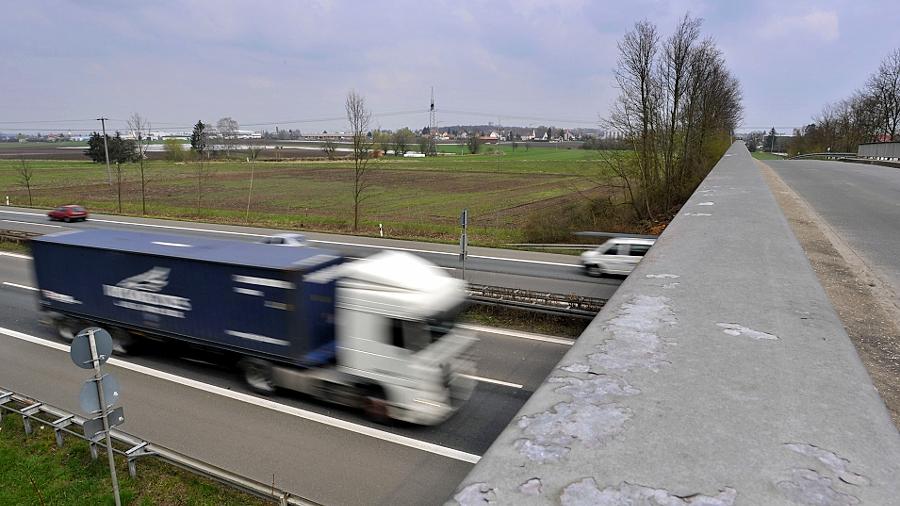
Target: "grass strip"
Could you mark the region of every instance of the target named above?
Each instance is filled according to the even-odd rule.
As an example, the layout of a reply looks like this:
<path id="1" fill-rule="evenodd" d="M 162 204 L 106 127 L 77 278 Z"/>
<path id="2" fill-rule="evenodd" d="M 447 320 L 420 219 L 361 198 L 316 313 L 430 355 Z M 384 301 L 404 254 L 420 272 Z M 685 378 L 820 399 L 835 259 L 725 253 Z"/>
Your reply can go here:
<path id="1" fill-rule="evenodd" d="M 98 461 L 91 460 L 88 443 L 67 434 L 63 448 L 56 447 L 53 427 L 32 420 L 33 434 L 26 436 L 20 416 L 6 412 L 0 425 L 0 498 L 0 504 L 45 506 L 56 505 L 75 506 L 114 505 L 107 458 L 102 450 Z M 153 457 L 147 457 L 138 461 L 137 478 L 131 478 L 128 473 L 125 459 L 117 456 L 117 472 L 123 504 L 144 506 L 157 505 L 266 505 L 271 503 L 177 468 Z"/>

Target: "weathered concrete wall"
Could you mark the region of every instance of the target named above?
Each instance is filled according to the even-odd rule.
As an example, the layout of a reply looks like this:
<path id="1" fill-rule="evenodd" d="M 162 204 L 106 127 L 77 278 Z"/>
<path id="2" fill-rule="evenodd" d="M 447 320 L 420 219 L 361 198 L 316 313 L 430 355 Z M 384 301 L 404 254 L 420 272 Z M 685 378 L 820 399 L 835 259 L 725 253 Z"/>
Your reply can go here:
<path id="1" fill-rule="evenodd" d="M 450 503 L 546 504 L 583 505 L 622 504 L 658 505 L 898 504 L 900 500 L 900 437 L 802 251 L 743 143 L 734 143 L 649 253 L 465 480 Z"/>

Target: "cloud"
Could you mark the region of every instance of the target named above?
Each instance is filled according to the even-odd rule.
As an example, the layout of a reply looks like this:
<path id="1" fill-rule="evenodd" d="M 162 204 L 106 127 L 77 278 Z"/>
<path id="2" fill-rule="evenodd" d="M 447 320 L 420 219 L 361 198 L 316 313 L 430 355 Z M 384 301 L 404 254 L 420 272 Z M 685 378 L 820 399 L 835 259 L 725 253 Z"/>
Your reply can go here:
<path id="1" fill-rule="evenodd" d="M 761 34 L 765 39 L 810 39 L 825 42 L 833 42 L 839 38 L 839 21 L 837 13 L 833 11 L 816 10 L 803 15 L 785 16 L 775 15 L 769 19 L 762 29 Z"/>

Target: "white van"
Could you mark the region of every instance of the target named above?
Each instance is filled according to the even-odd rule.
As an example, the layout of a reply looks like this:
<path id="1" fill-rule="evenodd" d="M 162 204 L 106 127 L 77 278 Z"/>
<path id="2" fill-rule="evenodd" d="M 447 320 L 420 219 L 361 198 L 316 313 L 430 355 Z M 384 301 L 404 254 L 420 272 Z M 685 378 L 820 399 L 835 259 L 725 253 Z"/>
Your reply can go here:
<path id="1" fill-rule="evenodd" d="M 629 275 L 635 267 L 655 242 L 655 239 L 635 238 L 611 238 L 596 249 L 584 252 L 581 257 L 586 273 L 591 276 L 601 276 L 608 274 Z"/>

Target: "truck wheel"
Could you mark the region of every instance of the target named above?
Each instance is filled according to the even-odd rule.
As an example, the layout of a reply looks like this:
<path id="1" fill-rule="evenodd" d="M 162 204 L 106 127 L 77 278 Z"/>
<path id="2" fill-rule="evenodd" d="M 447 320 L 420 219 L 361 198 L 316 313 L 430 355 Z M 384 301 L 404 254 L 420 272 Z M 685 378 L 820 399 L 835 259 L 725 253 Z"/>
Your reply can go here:
<path id="1" fill-rule="evenodd" d="M 603 272 L 599 265 L 586 265 L 586 271 L 589 276 L 596 277 L 603 277 Z"/>
<path id="2" fill-rule="evenodd" d="M 371 387 L 366 393 L 363 402 L 363 411 L 368 419 L 377 423 L 382 424 L 387 423 L 390 419 L 388 411 L 388 405 L 385 394 L 382 388 L 378 387 Z"/>
<path id="3" fill-rule="evenodd" d="M 273 379 L 272 366 L 269 362 L 259 359 L 243 359 L 240 365 L 244 375 L 244 380 L 252 391 L 267 396 L 275 392 L 275 384 Z"/>
<path id="4" fill-rule="evenodd" d="M 58 333 L 61 339 L 67 343 L 71 343 L 78 331 L 75 328 L 76 323 L 74 321 L 67 319 L 63 319 L 55 321 L 55 326 Z"/>
<path id="5" fill-rule="evenodd" d="M 140 339 L 132 335 L 131 333 L 124 329 L 118 328 L 110 328 L 110 332 L 113 339 L 113 352 L 117 354 L 133 355 L 137 353 L 140 345 Z"/>

